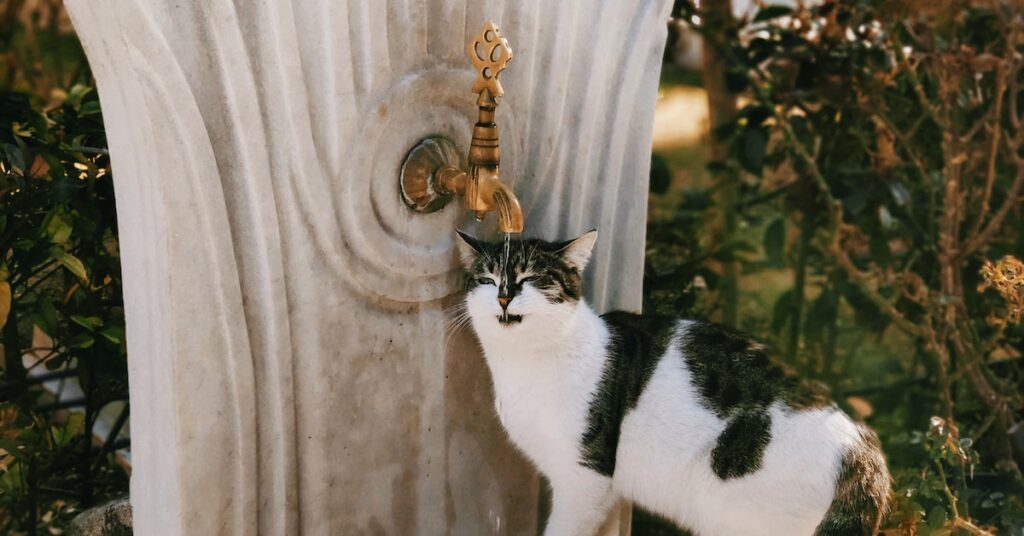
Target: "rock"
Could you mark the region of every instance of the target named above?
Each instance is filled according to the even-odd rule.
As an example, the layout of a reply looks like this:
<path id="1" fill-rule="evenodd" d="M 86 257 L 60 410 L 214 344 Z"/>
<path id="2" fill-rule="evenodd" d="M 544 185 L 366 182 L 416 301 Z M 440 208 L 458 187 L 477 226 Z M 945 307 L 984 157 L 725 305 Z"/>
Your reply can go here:
<path id="1" fill-rule="evenodd" d="M 129 536 L 133 535 L 132 522 L 132 509 L 127 496 L 84 511 L 72 520 L 69 532 L 70 536 Z"/>

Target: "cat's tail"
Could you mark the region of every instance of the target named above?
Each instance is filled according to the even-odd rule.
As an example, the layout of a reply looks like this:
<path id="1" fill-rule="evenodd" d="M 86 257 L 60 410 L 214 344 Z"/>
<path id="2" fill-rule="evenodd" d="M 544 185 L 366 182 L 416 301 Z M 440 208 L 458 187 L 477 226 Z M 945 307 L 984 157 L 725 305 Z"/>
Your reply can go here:
<path id="1" fill-rule="evenodd" d="M 869 536 L 876 534 L 882 521 L 888 513 L 891 496 L 891 480 L 877 435 L 867 426 L 859 425 L 861 441 L 844 455 L 842 459 L 840 472 L 837 479 L 835 496 L 825 516 L 815 532 L 815 536 Z"/>

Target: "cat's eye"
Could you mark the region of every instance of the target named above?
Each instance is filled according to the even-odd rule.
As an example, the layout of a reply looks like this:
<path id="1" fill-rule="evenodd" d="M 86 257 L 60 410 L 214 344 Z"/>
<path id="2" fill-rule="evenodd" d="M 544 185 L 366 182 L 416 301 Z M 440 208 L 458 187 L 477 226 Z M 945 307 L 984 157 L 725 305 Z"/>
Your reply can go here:
<path id="1" fill-rule="evenodd" d="M 518 283 L 521 284 L 529 282 L 533 282 L 539 279 L 539 276 L 533 275 L 531 275 L 518 280 Z"/>
<path id="2" fill-rule="evenodd" d="M 485 277 L 481 278 L 476 278 L 476 283 L 480 285 L 494 285 L 495 283 L 493 279 Z"/>

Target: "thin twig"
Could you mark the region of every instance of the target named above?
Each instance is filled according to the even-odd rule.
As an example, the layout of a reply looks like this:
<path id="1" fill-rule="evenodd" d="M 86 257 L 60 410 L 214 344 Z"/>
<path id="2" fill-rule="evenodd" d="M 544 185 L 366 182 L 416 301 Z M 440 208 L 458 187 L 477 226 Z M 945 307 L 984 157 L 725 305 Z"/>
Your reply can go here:
<path id="1" fill-rule="evenodd" d="M 1016 176 L 1001 206 L 981 231 L 967 239 L 957 255 L 958 260 L 967 257 L 988 243 L 1001 228 L 1005 219 L 1013 209 L 1017 207 L 1021 199 L 1020 195 L 1024 184 L 1024 162 L 1018 158 Z"/>
<path id="2" fill-rule="evenodd" d="M 920 79 L 917 74 L 915 67 L 906 56 L 903 51 L 903 45 L 898 39 L 898 33 L 894 32 L 892 35 L 895 44 L 894 51 L 896 57 L 904 67 L 911 81 L 911 85 L 918 97 L 923 108 L 931 117 L 934 122 L 942 128 L 944 132 L 950 132 L 949 126 L 940 115 L 938 110 L 931 101 L 927 94 Z M 912 35 L 908 24 L 904 21 L 904 25 Z"/>
<path id="3" fill-rule="evenodd" d="M 882 296 L 870 283 L 871 279 L 870 275 L 857 268 L 840 242 L 840 233 L 837 228 L 833 233 L 833 239 L 828 250 L 832 254 L 833 258 L 851 280 L 856 283 L 869 299 L 873 303 L 880 309 L 903 331 L 913 336 L 919 336 L 921 331 L 918 325 L 906 319 L 904 315 L 895 307 L 894 303 Z M 841 213 L 832 218 L 842 226 L 841 204 L 837 203 L 833 211 Z"/>
<path id="4" fill-rule="evenodd" d="M 992 130 L 992 138 L 987 163 L 986 180 L 980 209 L 968 236 L 977 236 L 981 228 L 984 218 L 989 212 L 991 198 L 997 174 L 997 162 L 1003 129 L 1001 127 L 1003 102 L 1006 94 L 1008 77 L 1014 80 L 1012 87 L 1016 86 L 1015 81 L 1019 73 L 1019 65 L 1014 64 L 1013 59 L 1016 52 L 1013 36 L 1015 32 L 1011 32 L 1007 45 L 1007 60 L 1012 66 L 1007 77 L 1005 63 L 1000 63 L 996 69 L 995 77 L 996 85 L 993 109 Z M 1011 100 L 1016 100 L 1017 96 L 1014 90 L 1011 94 Z M 987 123 L 987 119 L 982 119 L 979 124 Z"/>

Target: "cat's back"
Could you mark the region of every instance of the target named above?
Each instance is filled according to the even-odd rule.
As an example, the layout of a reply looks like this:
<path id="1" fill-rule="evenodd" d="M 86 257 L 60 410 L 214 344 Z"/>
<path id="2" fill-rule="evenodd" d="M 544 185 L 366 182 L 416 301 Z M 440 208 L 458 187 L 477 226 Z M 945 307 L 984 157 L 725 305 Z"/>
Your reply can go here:
<path id="1" fill-rule="evenodd" d="M 609 334 L 605 375 L 608 383 L 615 383 L 618 394 L 623 396 L 627 407 L 634 405 L 658 367 L 665 361 L 671 361 L 665 371 L 672 375 L 672 369 L 679 368 L 681 388 L 694 390 L 700 400 L 693 400 L 719 416 L 726 415 L 739 408 L 754 406 L 766 407 L 778 400 L 795 409 L 822 407 L 831 405 L 824 386 L 798 377 L 788 372 L 770 357 L 766 346 L 748 335 L 723 325 L 703 320 L 659 315 L 637 314 L 615 311 L 601 315 L 607 327 Z"/>
<path id="2" fill-rule="evenodd" d="M 699 320 L 683 320 L 677 326 L 675 336 L 694 385 L 709 408 L 721 416 L 740 408 L 755 406 L 768 406 L 777 400 L 794 409 L 807 409 L 828 406 L 832 404 L 823 385 L 799 377 L 787 371 L 771 357 L 766 345 L 744 333 L 720 324 Z"/>
<path id="3" fill-rule="evenodd" d="M 854 422 L 829 401 L 822 390 L 787 373 L 770 358 L 764 345 L 736 330 L 699 320 L 616 314 L 607 319 L 614 337 L 611 354 L 640 350 L 634 357 L 620 356 L 621 367 L 637 366 L 643 379 L 619 388 L 624 395 L 638 392 L 624 411 L 615 463 L 614 482 L 625 496 L 700 532 L 710 534 L 811 534 L 829 508 L 836 491 L 837 471 L 848 453 L 870 443 L 871 431 Z"/>

